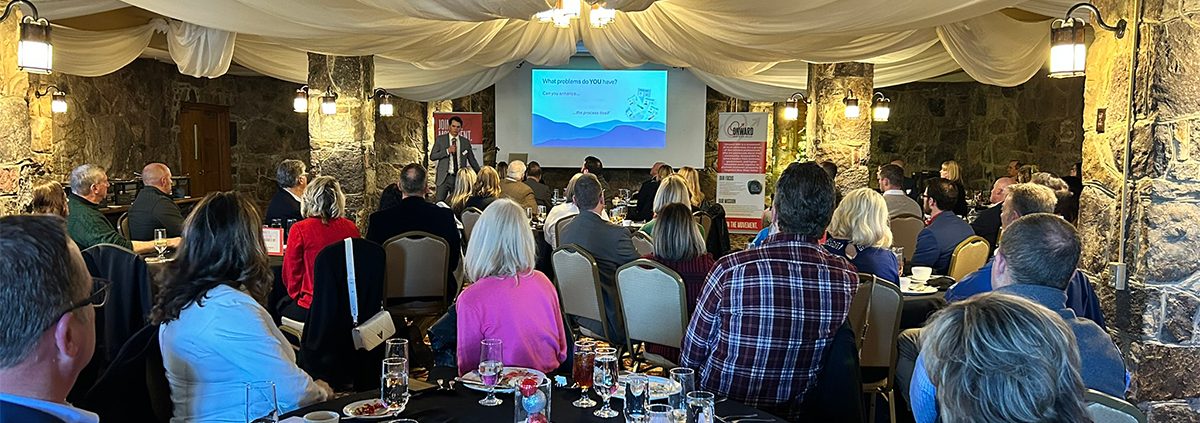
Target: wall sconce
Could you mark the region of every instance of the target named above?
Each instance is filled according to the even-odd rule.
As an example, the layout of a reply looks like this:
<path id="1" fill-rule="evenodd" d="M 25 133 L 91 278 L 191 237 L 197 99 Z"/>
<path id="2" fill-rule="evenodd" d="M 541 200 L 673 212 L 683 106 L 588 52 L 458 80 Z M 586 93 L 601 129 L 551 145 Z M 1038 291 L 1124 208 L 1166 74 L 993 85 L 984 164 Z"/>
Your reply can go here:
<path id="1" fill-rule="evenodd" d="M 37 10 L 33 3 L 27 0 L 10 0 L 6 6 L 3 13 L 0 17 L 0 21 L 6 19 L 17 4 L 25 4 L 32 13 L 23 17 L 20 26 L 20 36 L 18 46 L 17 69 L 21 71 L 38 74 L 48 74 L 52 73 L 53 51 L 51 40 L 51 27 L 46 19 L 40 18 Z"/>
<path id="2" fill-rule="evenodd" d="M 392 95 L 384 89 L 376 88 L 373 93 L 373 96 L 378 97 L 377 108 L 380 116 L 387 117 L 394 116 L 394 106 L 391 100 Z"/>
<path id="3" fill-rule="evenodd" d="M 882 92 L 875 92 L 873 96 L 872 116 L 874 121 L 879 122 L 887 122 L 890 116 L 890 100 Z"/>
<path id="4" fill-rule="evenodd" d="M 1073 18 L 1072 14 L 1079 9 L 1088 9 L 1096 16 L 1097 25 L 1101 28 L 1114 33 L 1115 37 L 1119 39 L 1123 37 L 1127 24 L 1126 19 L 1119 19 L 1115 26 L 1107 25 L 1096 6 L 1090 3 L 1080 3 L 1073 6 L 1068 10 L 1064 19 L 1058 19 L 1053 22 L 1051 28 L 1050 70 L 1048 76 L 1054 78 L 1080 77 L 1085 75 L 1086 49 L 1085 38 L 1087 23 L 1080 19 Z"/>
<path id="5" fill-rule="evenodd" d="M 337 112 L 337 106 L 336 101 L 338 97 L 337 93 L 331 90 L 330 92 L 320 97 L 321 102 L 320 107 L 321 113 L 327 115 L 335 115 Z"/>
<path id="6" fill-rule="evenodd" d="M 802 102 L 809 105 L 812 101 L 802 92 L 796 92 L 789 97 L 785 102 L 784 117 L 785 120 L 796 120 L 799 116 L 799 103 Z"/>
<path id="7" fill-rule="evenodd" d="M 308 86 L 305 85 L 297 89 L 293 103 L 293 110 L 297 113 L 308 113 Z"/>
<path id="8" fill-rule="evenodd" d="M 41 98 L 48 94 L 52 96 L 51 105 L 51 109 L 52 113 L 64 113 L 69 109 L 66 100 L 66 93 L 62 91 L 55 85 L 51 85 L 42 90 L 35 90 L 35 98 Z"/>
<path id="9" fill-rule="evenodd" d="M 859 99 L 855 97 L 853 92 L 848 90 L 847 95 L 843 100 L 845 107 L 844 116 L 849 119 L 857 119 L 860 115 Z"/>

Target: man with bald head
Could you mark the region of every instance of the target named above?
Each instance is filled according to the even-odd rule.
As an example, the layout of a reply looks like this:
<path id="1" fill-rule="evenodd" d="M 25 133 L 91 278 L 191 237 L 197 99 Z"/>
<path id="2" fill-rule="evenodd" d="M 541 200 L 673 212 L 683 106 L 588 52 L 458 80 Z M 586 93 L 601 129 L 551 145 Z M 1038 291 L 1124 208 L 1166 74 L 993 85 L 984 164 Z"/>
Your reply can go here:
<path id="1" fill-rule="evenodd" d="M 990 196 L 991 206 L 987 209 L 981 211 L 971 225 L 976 235 L 983 237 L 989 244 L 992 252 L 996 251 L 1001 225 L 1001 213 L 1004 200 L 1008 193 L 1008 187 L 1016 183 L 1015 179 L 1008 177 L 1002 177 L 995 180 Z"/>
<path id="2" fill-rule="evenodd" d="M 140 241 L 154 241 L 154 229 L 165 229 L 167 238 L 180 237 L 182 228 L 183 218 L 180 208 L 173 201 L 171 195 L 173 183 L 171 170 L 163 163 L 150 163 L 143 168 L 141 175 L 144 186 L 139 192 L 129 211 L 129 223 L 131 240 Z"/>

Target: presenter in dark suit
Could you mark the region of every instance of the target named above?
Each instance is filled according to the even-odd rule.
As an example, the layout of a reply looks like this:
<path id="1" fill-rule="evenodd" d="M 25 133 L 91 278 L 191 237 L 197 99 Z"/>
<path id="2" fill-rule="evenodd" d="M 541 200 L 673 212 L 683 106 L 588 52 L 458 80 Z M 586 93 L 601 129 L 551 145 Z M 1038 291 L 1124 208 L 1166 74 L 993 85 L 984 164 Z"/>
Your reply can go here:
<path id="1" fill-rule="evenodd" d="M 264 215 L 264 219 L 268 222 L 277 219 L 285 221 L 289 219 L 301 220 L 300 199 L 307 185 L 306 167 L 304 163 L 298 160 L 285 160 L 278 165 L 276 172 L 276 178 L 278 185 L 278 190 L 272 198 Z"/>
<path id="2" fill-rule="evenodd" d="M 946 276 L 953 253 L 958 244 L 974 234 L 970 225 L 952 211 L 959 194 L 953 182 L 944 178 L 933 178 L 928 182 L 924 196 L 925 208 L 931 219 L 926 227 L 919 233 L 915 252 L 912 261 L 912 266 L 925 266 L 933 268 L 933 274 Z"/>
<path id="3" fill-rule="evenodd" d="M 564 227 L 559 239 L 561 245 L 574 244 L 588 251 L 595 259 L 597 263 L 604 300 L 604 307 L 610 323 L 609 330 L 617 338 L 611 341 L 624 343 L 623 333 L 617 330 L 616 296 L 615 273 L 618 267 L 639 258 L 628 230 L 607 221 L 598 214 L 604 210 L 603 198 L 604 194 L 598 179 L 592 174 L 585 174 L 574 183 L 573 202 L 580 210 L 579 215 Z M 583 326 L 589 326 L 589 322 L 583 322 Z M 594 331 L 600 327 L 588 327 Z"/>
<path id="4" fill-rule="evenodd" d="M 453 191 L 455 180 L 455 175 L 458 169 L 469 166 L 478 173 L 480 166 L 472 151 L 470 140 L 464 136 L 460 135 L 463 124 L 462 118 L 454 116 L 449 119 L 449 132 L 436 137 L 429 159 L 437 161 L 435 176 L 436 193 L 435 197 L 437 201 L 444 201 L 449 193 Z"/>
<path id="5" fill-rule="evenodd" d="M 390 208 L 377 211 L 371 214 L 366 238 L 381 245 L 394 236 L 410 231 L 425 231 L 442 238 L 448 243 L 449 251 L 447 290 L 454 293 L 457 287 L 452 271 L 458 266 L 461 250 L 460 238 L 454 214 L 451 209 L 437 206 L 425 200 L 427 178 L 426 171 L 421 165 L 413 163 L 406 166 L 401 173 L 400 186 L 403 197 L 398 204 Z"/>

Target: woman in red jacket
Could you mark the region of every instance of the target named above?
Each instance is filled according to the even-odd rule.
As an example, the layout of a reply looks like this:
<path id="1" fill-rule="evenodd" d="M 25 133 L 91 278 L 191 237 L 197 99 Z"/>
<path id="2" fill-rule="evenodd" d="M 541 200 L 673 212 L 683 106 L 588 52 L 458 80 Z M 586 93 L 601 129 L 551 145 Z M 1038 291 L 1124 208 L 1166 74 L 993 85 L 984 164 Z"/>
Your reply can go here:
<path id="1" fill-rule="evenodd" d="M 306 320 L 312 299 L 313 287 L 313 264 L 319 252 L 328 245 L 349 238 L 361 238 L 360 232 L 352 220 L 342 217 L 345 210 L 345 197 L 336 179 L 329 176 L 321 176 L 309 182 L 302 199 L 301 212 L 306 218 L 292 225 L 288 237 L 288 242 L 284 257 L 283 274 L 283 282 L 292 301 L 281 308 L 281 314 L 290 319 L 302 322 Z"/>

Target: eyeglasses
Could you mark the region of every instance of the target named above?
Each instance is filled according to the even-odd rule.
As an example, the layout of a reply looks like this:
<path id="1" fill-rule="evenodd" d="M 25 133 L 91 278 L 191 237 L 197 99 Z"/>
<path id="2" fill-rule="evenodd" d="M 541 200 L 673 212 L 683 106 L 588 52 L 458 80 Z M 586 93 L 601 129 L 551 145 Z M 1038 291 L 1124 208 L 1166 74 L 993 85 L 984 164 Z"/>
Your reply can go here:
<path id="1" fill-rule="evenodd" d="M 59 314 L 59 318 L 69 313 L 86 306 L 100 307 L 106 304 L 111 283 L 109 280 L 103 278 L 91 277 L 92 283 L 92 293 L 87 297 L 82 300 L 73 303 Z M 53 321 L 50 326 L 53 326 Z"/>

